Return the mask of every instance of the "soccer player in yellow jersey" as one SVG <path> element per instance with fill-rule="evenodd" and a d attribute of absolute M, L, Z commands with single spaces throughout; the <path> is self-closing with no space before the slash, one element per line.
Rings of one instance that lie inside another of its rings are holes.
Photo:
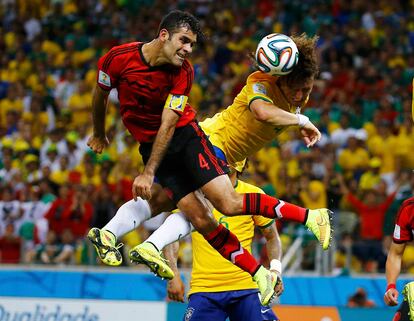
<path fill-rule="evenodd" d="M 269 306 L 262 306 L 259 299 L 257 286 L 249 274 L 236 267 L 226 260 L 209 245 L 198 232 L 193 232 L 192 237 L 193 262 L 188 305 L 185 316 L 190 320 L 199 321 L 223 321 L 228 318 L 232 321 L 251 321 L 278 320 Z M 282 252 L 280 239 L 273 219 L 256 216 L 240 216 L 228 217 L 221 214 L 217 210 L 213 210 L 213 214 L 217 220 L 236 235 L 245 249 L 251 250 L 251 246 L 256 226 L 260 228 L 266 240 L 266 246 L 271 267 L 279 276 L 280 281 L 281 267 L 280 261 Z M 168 284 L 168 295 L 171 300 L 184 302 L 184 286 L 176 267 L 177 248 L 167 247 L 166 256 L 176 275 Z M 262 189 L 237 179 L 237 175 L 234 171 L 230 176 L 236 191 L 240 193 L 253 192 L 263 193 Z M 283 290 L 283 285 L 281 281 L 277 285 L 276 294 L 280 295 Z"/>
<path fill-rule="evenodd" d="M 311 142 L 309 136 L 316 132 L 320 135 L 319 132 L 306 116 L 299 114 L 300 110 L 306 103 L 313 86 L 313 78 L 298 85 L 288 83 L 285 76 L 278 79 L 262 72 L 256 71 L 249 76 L 246 84 L 228 108 L 212 117 L 207 119 L 200 123 L 203 130 L 209 137 L 210 142 L 224 153 L 229 164 L 234 167 L 243 162 L 246 157 L 255 153 L 268 143 L 277 137 L 280 133 L 291 125 L 301 125 L 301 132 L 308 146 L 313 145 L 320 136 Z"/>

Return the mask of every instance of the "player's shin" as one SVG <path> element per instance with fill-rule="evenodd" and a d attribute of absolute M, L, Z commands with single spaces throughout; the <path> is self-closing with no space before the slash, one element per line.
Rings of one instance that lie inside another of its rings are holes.
<path fill-rule="evenodd" d="M 149 206 L 148 201 L 138 198 L 137 201 L 131 200 L 122 205 L 118 210 L 113 218 L 107 223 L 103 229 L 110 231 L 118 238 L 119 238 L 138 227 L 141 223 L 151 218 L 151 210 Z"/>
<path fill-rule="evenodd" d="M 203 236 L 215 250 L 216 249 L 222 256 L 253 276 L 256 273 L 260 266 L 256 261 L 254 257 L 246 250 L 242 247 L 237 237 L 231 232 L 222 225 L 220 223 L 215 230 Z"/>
<path fill-rule="evenodd" d="M 305 223 L 307 218 L 307 209 L 272 197 L 265 194 L 255 193 L 247 193 L 243 195 L 243 212 L 246 214 L 255 215 L 259 215 L 271 218 L 281 219 L 293 221 L 301 223 Z"/>
<path fill-rule="evenodd" d="M 156 246 L 157 249 L 161 251 L 165 246 L 179 240 L 187 235 L 193 231 L 194 229 L 191 224 L 186 218 L 183 213 L 179 212 L 180 213 L 174 213 L 168 216 L 162 225 L 155 231 L 150 236 L 145 242 L 149 242 Z"/>

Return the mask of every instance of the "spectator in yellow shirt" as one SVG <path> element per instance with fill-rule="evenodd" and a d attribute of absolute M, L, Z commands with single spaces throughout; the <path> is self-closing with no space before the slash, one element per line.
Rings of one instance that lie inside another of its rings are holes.
<path fill-rule="evenodd" d="M 69 172 L 70 174 L 69 165 L 69 157 L 66 155 L 62 155 L 59 159 L 59 167 L 61 167 L 57 170 L 52 172 L 50 177 L 53 182 L 59 185 L 61 185 L 67 182 L 68 182 Z"/>
<path fill-rule="evenodd" d="M 321 181 L 317 180 L 311 180 L 309 176 L 301 176 L 300 180 L 301 190 L 299 194 L 301 200 L 304 206 L 305 207 L 311 209 L 316 209 L 322 207 L 327 207 L 327 203 L 326 190 L 324 185 Z"/>
<path fill-rule="evenodd" d="M 16 116 L 20 115 L 23 111 L 23 100 L 16 95 L 17 87 L 16 83 L 11 83 L 7 91 L 7 95 L 5 99 L 1 99 L 0 102 L 0 115 L 1 127 L 7 128 L 10 124 L 7 119 L 9 111 L 13 111 L 13 113 L 17 115 Z"/>
<path fill-rule="evenodd" d="M 381 121 L 377 128 L 377 134 L 372 135 L 372 137 L 368 139 L 367 144 L 368 149 L 372 155 L 380 157 L 382 162 L 380 172 L 383 176 L 385 174 L 392 175 L 396 170 L 396 162 L 397 144 L 398 138 L 391 132 L 392 126 L 391 122 L 386 121 Z"/>
<path fill-rule="evenodd" d="M 358 145 L 358 141 L 356 137 L 351 136 L 347 142 L 347 147 L 343 149 L 338 158 L 338 162 L 341 167 L 344 171 L 346 177 L 348 178 L 354 174 L 361 173 L 364 169 L 368 167 L 369 159 L 369 155 L 367 151 L 363 148 Z"/>
<path fill-rule="evenodd" d="M 366 190 L 375 189 L 381 181 L 381 177 L 379 173 L 381 165 L 381 159 L 377 157 L 373 157 L 369 162 L 369 170 L 364 173 L 361 177 L 360 181 L 359 182 L 359 188 L 362 190 Z"/>
<path fill-rule="evenodd" d="M 92 120 L 91 117 L 91 108 L 92 96 L 90 88 L 87 85 L 85 81 L 80 81 L 78 85 L 78 90 L 71 95 L 68 100 L 68 108 L 71 114 L 71 128 L 75 130 L 78 126 L 82 126 L 89 123 L 90 124 Z"/>

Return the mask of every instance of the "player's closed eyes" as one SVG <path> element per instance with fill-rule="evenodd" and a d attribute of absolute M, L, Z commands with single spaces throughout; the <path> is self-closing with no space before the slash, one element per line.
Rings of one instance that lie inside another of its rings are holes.
<path fill-rule="evenodd" d="M 192 40 L 184 36 L 180 38 L 180 42 L 181 40 L 182 44 L 185 44 L 190 43 L 191 47 L 193 47 L 195 43 L 196 42 L 190 41 Z"/>

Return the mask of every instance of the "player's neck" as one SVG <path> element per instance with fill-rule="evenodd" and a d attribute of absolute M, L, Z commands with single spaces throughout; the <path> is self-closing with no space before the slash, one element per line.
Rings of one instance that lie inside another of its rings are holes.
<path fill-rule="evenodd" d="M 161 50 L 163 45 L 161 41 L 158 39 L 153 39 L 150 43 L 145 43 L 142 47 L 142 53 L 146 62 L 151 66 L 156 66 L 168 63 L 167 59 L 164 58 Z"/>

